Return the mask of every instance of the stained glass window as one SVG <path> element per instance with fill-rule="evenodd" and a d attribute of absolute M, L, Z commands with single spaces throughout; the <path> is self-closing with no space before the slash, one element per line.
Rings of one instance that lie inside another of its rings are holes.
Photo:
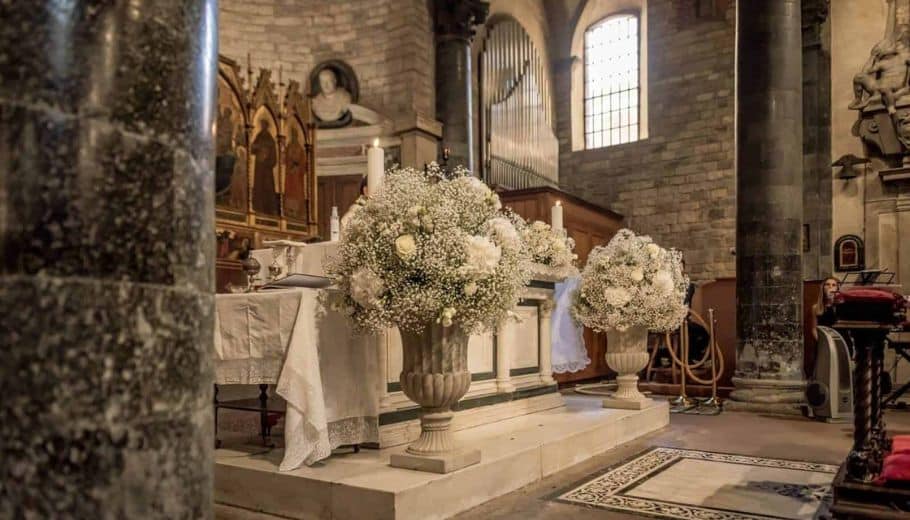
<path fill-rule="evenodd" d="M 585 31 L 585 87 L 584 91 L 585 137 L 585 147 L 591 149 L 635 141 L 639 140 L 639 17 L 633 14 L 624 14 L 609 17 L 591 26 Z"/>

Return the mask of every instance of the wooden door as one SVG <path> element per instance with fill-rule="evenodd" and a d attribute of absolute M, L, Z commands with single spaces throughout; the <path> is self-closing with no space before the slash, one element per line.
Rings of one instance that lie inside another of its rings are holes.
<path fill-rule="evenodd" d="M 357 199 L 362 179 L 362 175 L 343 175 L 341 176 L 320 176 L 317 180 L 317 199 L 319 203 L 318 217 L 319 215 L 318 230 L 320 237 L 324 240 L 330 240 L 330 219 L 333 206 L 338 208 L 339 219 Z"/>

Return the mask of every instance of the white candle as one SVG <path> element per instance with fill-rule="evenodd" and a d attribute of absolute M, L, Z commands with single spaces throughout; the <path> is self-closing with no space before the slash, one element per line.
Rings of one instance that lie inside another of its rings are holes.
<path fill-rule="evenodd" d="M 368 170 L 367 172 L 368 192 L 370 195 L 378 193 L 381 188 L 383 178 L 384 164 L 384 150 L 379 145 L 379 138 L 374 140 L 372 147 L 368 148 L 367 153 Z"/>
<path fill-rule="evenodd" d="M 563 230 L 563 208 L 560 201 L 556 201 L 555 205 L 551 208 L 551 226 L 553 230 Z"/>

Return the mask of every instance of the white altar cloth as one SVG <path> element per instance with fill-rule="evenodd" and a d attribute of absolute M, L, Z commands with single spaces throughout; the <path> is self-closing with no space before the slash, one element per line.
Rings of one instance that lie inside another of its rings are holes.
<path fill-rule="evenodd" d="M 329 456 L 334 448 L 343 445 L 378 441 L 379 394 L 382 384 L 378 365 L 379 353 L 376 337 L 355 336 L 343 315 L 323 308 L 318 301 L 319 290 L 301 289 L 243 294 L 220 294 L 216 296 L 215 372 L 217 384 L 275 384 L 277 393 L 287 401 L 285 421 L 285 453 L 280 469 L 284 471 L 295 469 L 302 464 L 310 465 Z"/>

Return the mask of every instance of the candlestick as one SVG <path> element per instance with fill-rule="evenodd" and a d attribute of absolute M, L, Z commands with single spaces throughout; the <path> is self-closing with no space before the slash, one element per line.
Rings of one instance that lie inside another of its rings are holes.
<path fill-rule="evenodd" d="M 551 226 L 553 230 L 559 231 L 563 229 L 563 208 L 560 201 L 556 201 L 555 205 L 551 208 Z"/>
<path fill-rule="evenodd" d="M 384 166 L 384 150 L 379 145 L 379 138 L 374 140 L 372 147 L 368 148 L 367 153 L 368 169 L 367 173 L 368 193 L 371 195 L 378 193 L 382 186 Z"/>

